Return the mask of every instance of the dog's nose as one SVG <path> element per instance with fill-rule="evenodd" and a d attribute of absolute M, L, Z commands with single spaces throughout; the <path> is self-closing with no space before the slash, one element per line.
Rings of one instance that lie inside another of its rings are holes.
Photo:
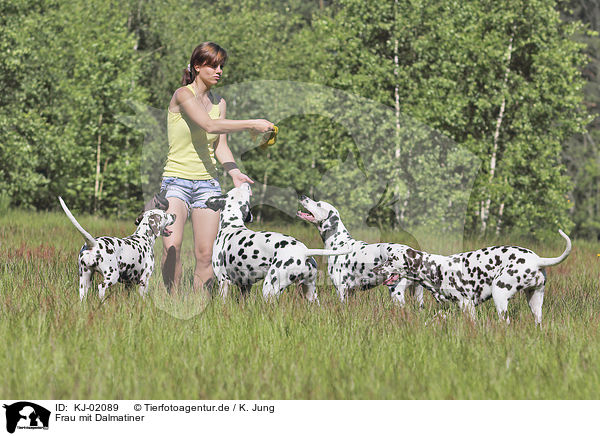
<path fill-rule="evenodd" d="M 302 201 L 307 199 L 308 197 L 304 194 L 302 193 L 298 193 L 297 196 L 299 201 Z"/>

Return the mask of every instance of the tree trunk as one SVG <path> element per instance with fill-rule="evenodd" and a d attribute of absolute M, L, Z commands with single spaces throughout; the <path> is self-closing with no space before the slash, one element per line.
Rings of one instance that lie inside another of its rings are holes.
<path fill-rule="evenodd" d="M 394 39 L 394 82 L 395 118 L 395 128 L 396 146 L 394 154 L 395 161 L 399 159 L 401 155 L 401 151 L 399 142 L 400 140 L 400 115 L 399 92 L 399 69 L 398 40 L 396 36 Z M 403 218 L 404 210 L 400 210 L 399 202 L 394 202 L 393 208 L 394 210 L 394 223 L 396 227 L 400 226 Z M 396 28 L 397 18 L 398 0 L 394 0 L 394 29 Z M 396 194 L 394 195 L 399 197 L 398 186 L 392 191 Z M 404 202 L 406 203 L 408 199 Z"/>
<path fill-rule="evenodd" d="M 491 186 L 496 170 L 499 137 L 506 104 L 506 100 L 505 93 L 508 81 L 508 77 L 510 72 L 510 65 L 513 48 L 513 42 L 515 31 L 515 26 L 513 26 L 513 30 L 509 42 L 507 53 L 506 67 L 503 80 L 502 89 L 503 96 L 497 120 L 496 121 L 496 126 L 493 138 L 493 144 L 492 155 L 490 161 L 490 173 L 488 181 L 488 191 Z M 491 194 L 488 194 L 487 199 L 482 203 L 481 214 L 481 230 L 482 234 L 485 234 L 487 228 L 489 217 L 489 213 L 491 202 Z"/>
<path fill-rule="evenodd" d="M 95 184 L 94 199 L 94 212 L 97 211 L 99 191 L 100 187 L 100 177 L 101 173 L 100 168 L 101 146 L 102 136 L 101 132 L 102 120 L 102 113 L 99 117 L 98 128 L 97 155 L 96 170 Z"/>

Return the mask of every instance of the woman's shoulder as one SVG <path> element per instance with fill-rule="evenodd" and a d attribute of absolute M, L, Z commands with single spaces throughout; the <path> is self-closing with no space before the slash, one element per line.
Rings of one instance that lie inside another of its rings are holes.
<path fill-rule="evenodd" d="M 182 86 L 176 89 L 174 93 L 173 94 L 174 99 L 181 101 L 181 99 L 186 99 L 190 97 L 194 97 L 194 93 L 193 92 L 187 84 L 186 86 Z"/>
<path fill-rule="evenodd" d="M 175 90 L 170 101 L 169 106 L 169 110 L 174 113 L 179 113 L 180 111 L 179 106 L 185 101 L 190 99 L 194 97 L 193 93 L 188 86 L 183 86 Z"/>

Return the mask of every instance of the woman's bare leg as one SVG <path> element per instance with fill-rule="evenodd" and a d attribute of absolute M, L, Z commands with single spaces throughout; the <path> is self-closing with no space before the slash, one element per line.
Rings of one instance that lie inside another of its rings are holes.
<path fill-rule="evenodd" d="M 181 248 L 183 240 L 184 225 L 187 219 L 187 208 L 186 204 L 183 200 L 173 197 L 169 197 L 169 207 L 167 211 L 176 215 L 176 222 L 168 228 L 172 231 L 172 235 L 163 237 L 163 255 L 161 260 L 161 264 L 163 281 L 169 293 L 172 292 L 173 285 L 177 289 L 180 284 L 182 275 Z"/>
<path fill-rule="evenodd" d="M 194 274 L 194 291 L 200 291 L 203 284 L 213 278 L 213 271 L 211 263 L 213 244 L 218 233 L 219 219 L 219 212 L 206 208 L 193 208 L 191 215 L 192 224 L 194 235 L 194 252 L 196 260 L 196 264 Z"/>

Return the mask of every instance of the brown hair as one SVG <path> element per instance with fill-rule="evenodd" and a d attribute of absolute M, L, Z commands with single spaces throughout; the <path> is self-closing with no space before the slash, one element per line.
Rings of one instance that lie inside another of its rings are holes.
<path fill-rule="evenodd" d="M 189 65 L 183 70 L 182 84 L 187 85 L 193 82 L 196 75 L 195 66 L 197 65 L 201 66 L 208 65 L 212 67 L 215 67 L 219 65 L 223 66 L 226 62 L 228 56 L 226 51 L 221 47 L 215 43 L 211 42 L 203 42 L 195 48 L 191 56 Z"/>

